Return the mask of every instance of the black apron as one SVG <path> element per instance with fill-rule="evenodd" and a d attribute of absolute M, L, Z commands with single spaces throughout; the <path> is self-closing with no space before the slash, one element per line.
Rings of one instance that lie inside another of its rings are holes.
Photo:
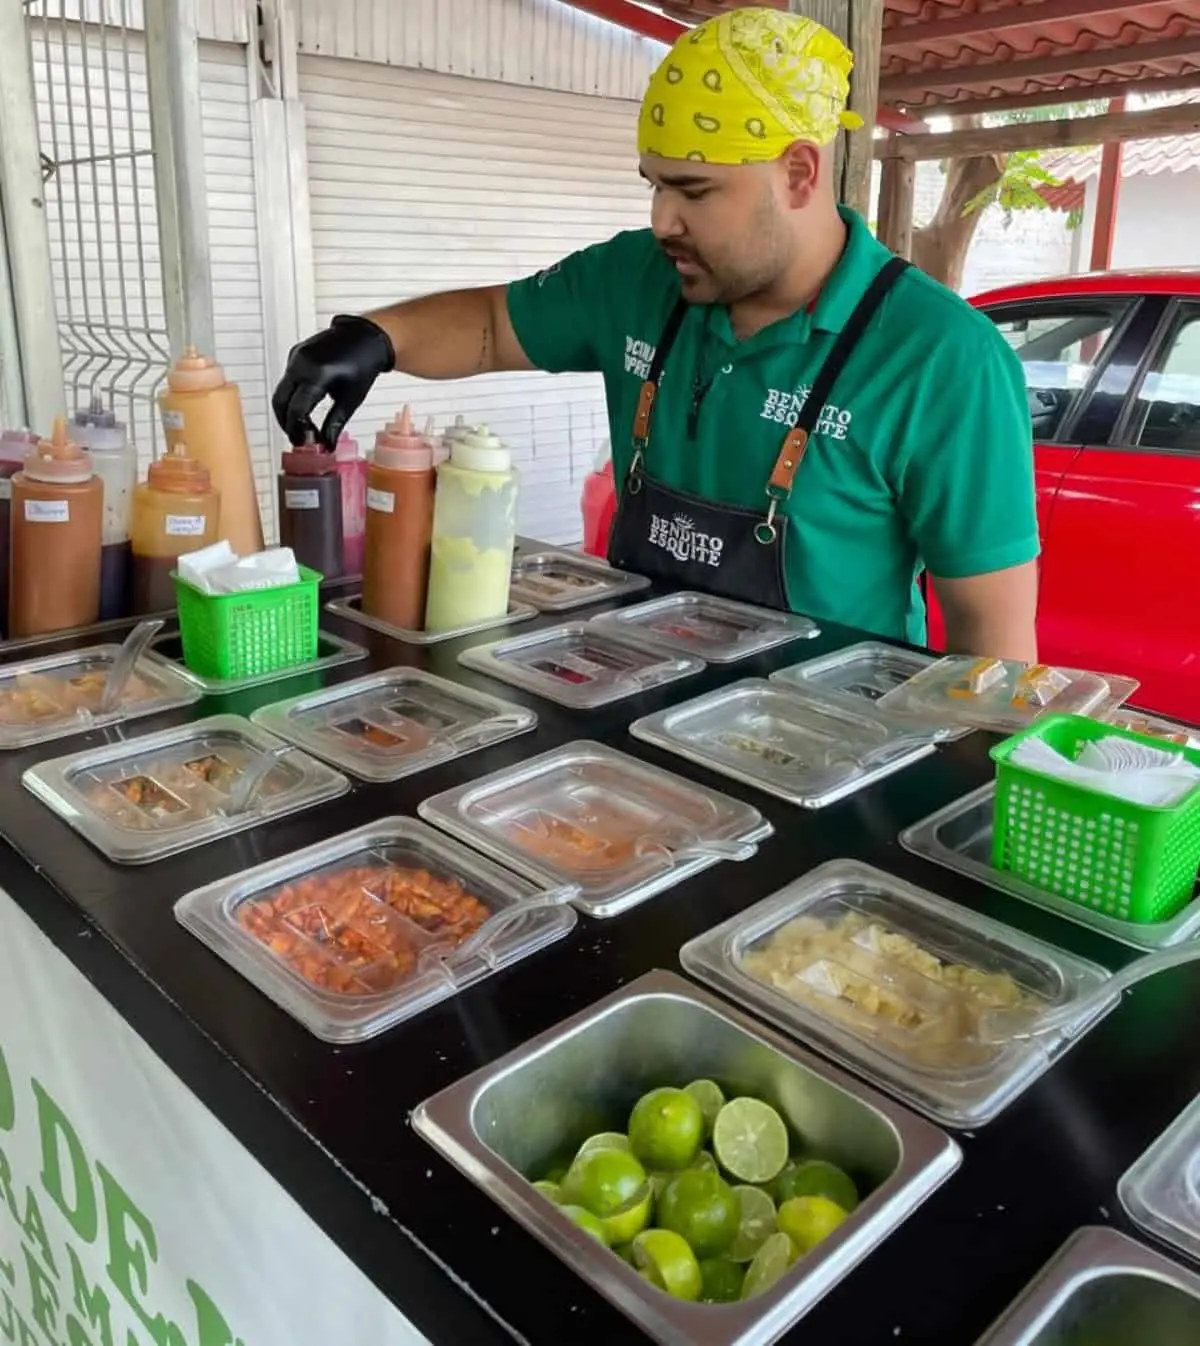
<path fill-rule="evenodd" d="M 623 484 L 611 533 L 608 557 L 613 565 L 680 587 L 790 612 L 786 575 L 787 517 L 780 511 L 791 495 L 794 480 L 822 411 L 845 364 L 886 294 L 909 264 L 899 257 L 888 260 L 861 298 L 820 369 L 793 427 L 788 431 L 765 488 L 766 510 L 724 505 L 665 486 L 646 472 L 653 408 L 667 359 L 690 305 L 681 298 L 670 315 L 640 393 L 633 428 L 633 458 Z"/>

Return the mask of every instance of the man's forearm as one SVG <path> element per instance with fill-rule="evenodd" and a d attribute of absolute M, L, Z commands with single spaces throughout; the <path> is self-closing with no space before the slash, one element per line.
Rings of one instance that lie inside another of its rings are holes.
<path fill-rule="evenodd" d="M 1038 575 L 1036 561 L 1007 569 L 968 578 L 951 580 L 930 576 L 942 609 L 947 652 L 1015 660 L 1031 663 L 1037 660 L 1036 616 Z"/>
<path fill-rule="evenodd" d="M 364 315 L 387 332 L 396 356 L 395 369 L 422 378 L 434 380 L 456 379 L 497 371 L 530 368 L 508 321 L 504 287 L 485 288 L 439 293 L 372 311 Z"/>

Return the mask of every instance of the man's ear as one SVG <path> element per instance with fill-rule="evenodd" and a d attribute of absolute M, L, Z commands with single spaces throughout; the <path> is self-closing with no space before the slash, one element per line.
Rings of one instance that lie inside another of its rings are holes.
<path fill-rule="evenodd" d="M 830 167 L 826 170 L 824 161 L 826 157 L 818 146 L 810 142 L 796 140 L 782 155 L 780 161 L 784 175 L 784 195 L 787 206 L 792 209 L 801 209 L 809 205 L 818 187 L 823 171 L 832 171 L 832 157 L 828 156 Z"/>

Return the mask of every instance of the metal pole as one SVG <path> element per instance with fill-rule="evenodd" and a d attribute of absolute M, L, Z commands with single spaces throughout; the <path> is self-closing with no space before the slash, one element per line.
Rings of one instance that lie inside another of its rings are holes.
<path fill-rule="evenodd" d="M 199 47 L 195 0 L 162 0 L 145 6 L 147 71 L 167 329 L 173 354 L 189 343 L 210 354 L 214 351 L 213 309 L 201 112 Z"/>
<path fill-rule="evenodd" d="M 9 270 L 3 210 L 0 201 L 0 427 L 22 425 L 26 419 L 24 408 L 25 401 L 21 375 L 20 345 L 15 312 L 13 305 L 11 276 Z"/>
<path fill-rule="evenodd" d="M 64 386 L 44 198 L 37 115 L 23 0 L 0 0 L 0 199 L 5 227 L 7 279 L 20 351 L 21 388 L 23 393 L 23 420 L 45 430 L 64 407 Z M 22 407 L 9 407 L 9 414 L 21 414 Z M 5 338 L 4 326 L 0 325 L 0 342 Z M 6 366 L 12 354 L 4 350 Z M 10 377 L 6 375 L 6 399 Z"/>

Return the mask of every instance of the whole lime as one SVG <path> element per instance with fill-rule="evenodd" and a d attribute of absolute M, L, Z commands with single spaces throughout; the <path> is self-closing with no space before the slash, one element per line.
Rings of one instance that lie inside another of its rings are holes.
<path fill-rule="evenodd" d="M 702 1281 L 701 1301 L 709 1303 L 725 1303 L 736 1302 L 740 1298 L 746 1269 L 723 1256 L 699 1261 Z"/>
<path fill-rule="evenodd" d="M 777 1223 L 779 1231 L 788 1235 L 799 1255 L 808 1253 L 832 1233 L 847 1217 L 847 1212 L 836 1203 L 822 1196 L 799 1196 L 786 1201 L 778 1208 Z"/>
<path fill-rule="evenodd" d="M 629 1120 L 628 1134 L 634 1155 L 647 1167 L 673 1171 L 687 1168 L 696 1158 L 704 1138 L 705 1128 L 703 1110 L 694 1097 L 683 1089 L 662 1087 L 643 1095 L 634 1106 Z"/>
<path fill-rule="evenodd" d="M 581 1206 L 600 1218 L 609 1215 L 638 1197 L 646 1182 L 646 1174 L 641 1164 L 631 1153 L 613 1148 L 601 1148 L 579 1155 L 569 1168 L 561 1184 L 561 1197 L 565 1204 Z"/>
<path fill-rule="evenodd" d="M 740 1205 L 736 1192 L 717 1173 L 700 1169 L 692 1169 L 680 1173 L 669 1182 L 659 1200 L 655 1223 L 682 1236 L 700 1259 L 715 1257 L 729 1249 L 738 1233 L 740 1221 Z"/>
<path fill-rule="evenodd" d="M 827 1161 L 819 1159 L 804 1159 L 790 1162 L 772 1183 L 772 1192 L 778 1205 L 798 1196 L 822 1196 L 835 1203 L 846 1211 L 852 1211 L 858 1206 L 859 1196 L 855 1183 L 842 1169 Z"/>

